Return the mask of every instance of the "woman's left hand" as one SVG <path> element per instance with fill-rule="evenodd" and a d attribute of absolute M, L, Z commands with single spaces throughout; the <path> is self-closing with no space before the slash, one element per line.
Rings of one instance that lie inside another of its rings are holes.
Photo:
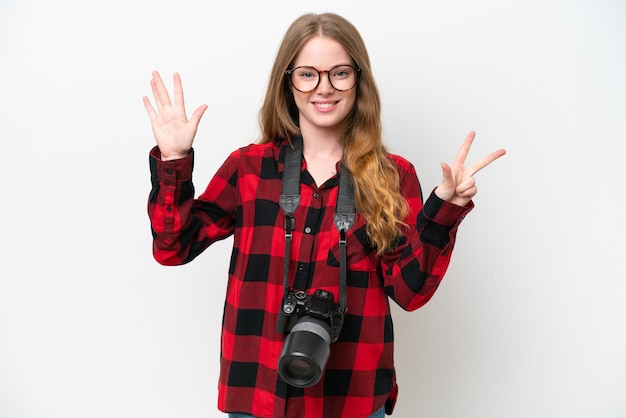
<path fill-rule="evenodd" d="M 477 172 L 505 154 L 505 150 L 501 149 L 491 153 L 483 157 L 471 165 L 466 167 L 465 162 L 466 159 L 476 134 L 472 131 L 466 137 L 451 165 L 444 163 L 441 164 L 443 175 L 442 181 L 435 190 L 435 194 L 441 199 L 460 206 L 465 206 L 477 193 L 477 189 L 474 176 Z"/>

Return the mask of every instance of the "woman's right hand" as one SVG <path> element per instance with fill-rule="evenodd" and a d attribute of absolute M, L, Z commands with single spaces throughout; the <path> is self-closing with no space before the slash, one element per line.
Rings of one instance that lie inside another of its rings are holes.
<path fill-rule="evenodd" d="M 174 73 L 174 104 L 172 104 L 166 88 L 158 72 L 154 71 L 150 82 L 156 106 L 156 111 L 148 97 L 144 96 L 142 100 L 151 120 L 152 129 L 163 160 L 172 160 L 186 157 L 189 153 L 201 118 L 208 106 L 203 104 L 195 110 L 188 121 L 184 104 L 184 99 L 181 79 L 178 73 Z"/>

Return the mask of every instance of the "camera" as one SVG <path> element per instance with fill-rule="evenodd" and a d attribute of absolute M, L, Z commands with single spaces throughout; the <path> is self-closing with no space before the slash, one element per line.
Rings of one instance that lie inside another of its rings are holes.
<path fill-rule="evenodd" d="M 321 378 L 325 366 L 330 354 L 330 344 L 338 339 L 344 319 L 344 313 L 334 301 L 333 293 L 318 288 L 313 294 L 309 295 L 302 291 L 289 291 L 284 294 L 276 326 L 278 332 L 286 334 L 278 364 L 279 375 L 289 384 L 295 387 L 303 388 L 315 385 Z"/>

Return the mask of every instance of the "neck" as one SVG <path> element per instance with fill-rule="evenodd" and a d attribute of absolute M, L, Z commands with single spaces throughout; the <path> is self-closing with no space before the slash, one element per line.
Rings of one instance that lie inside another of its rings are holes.
<path fill-rule="evenodd" d="M 303 154 L 307 165 L 307 169 L 313 178 L 318 187 L 330 178 L 336 174 L 336 164 L 342 159 L 343 151 L 343 145 L 342 141 L 338 139 L 336 135 L 313 135 L 305 132 L 302 136 L 303 140 Z"/>
<path fill-rule="evenodd" d="M 317 138 L 303 137 L 303 154 L 307 157 L 311 158 L 312 157 L 326 159 L 331 159 L 336 161 L 340 160 L 343 152 L 343 145 L 339 140 L 335 139 L 325 141 Z"/>
<path fill-rule="evenodd" d="M 335 126 L 331 128 L 327 128 L 316 126 L 311 126 L 302 120 L 301 133 L 303 140 L 303 152 L 307 155 L 315 155 L 321 157 L 328 157 L 342 154 L 344 136 L 342 130 Z"/>
<path fill-rule="evenodd" d="M 332 135 L 326 135 L 317 133 L 306 133 L 302 132 L 303 144 L 303 153 L 307 156 L 314 156 L 320 158 L 331 158 L 339 156 L 340 160 L 343 150 L 343 139 L 338 137 L 334 132 Z"/>

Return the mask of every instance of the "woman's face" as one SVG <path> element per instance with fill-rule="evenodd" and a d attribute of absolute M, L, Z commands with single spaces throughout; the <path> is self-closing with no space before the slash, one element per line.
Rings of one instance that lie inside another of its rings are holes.
<path fill-rule="evenodd" d="M 312 92 L 304 93 L 292 87 L 295 103 L 299 111 L 299 125 L 303 132 L 314 130 L 318 132 L 329 131 L 334 134 L 344 131 L 346 118 L 354 108 L 356 97 L 356 86 L 346 91 L 337 91 L 329 81 L 328 73 L 324 72 L 320 76 L 319 84 Z M 310 39 L 302 48 L 296 57 L 292 69 L 305 66 L 314 68 L 320 71 L 327 71 L 339 65 L 354 65 L 353 60 L 339 42 L 327 37 L 317 36 Z M 342 72 L 338 74 L 331 74 L 332 80 L 339 80 L 346 74 Z M 295 74 L 291 77 L 305 77 L 309 76 L 318 77 L 315 72 L 299 76 Z M 337 81 L 338 88 L 340 85 L 341 81 Z"/>

